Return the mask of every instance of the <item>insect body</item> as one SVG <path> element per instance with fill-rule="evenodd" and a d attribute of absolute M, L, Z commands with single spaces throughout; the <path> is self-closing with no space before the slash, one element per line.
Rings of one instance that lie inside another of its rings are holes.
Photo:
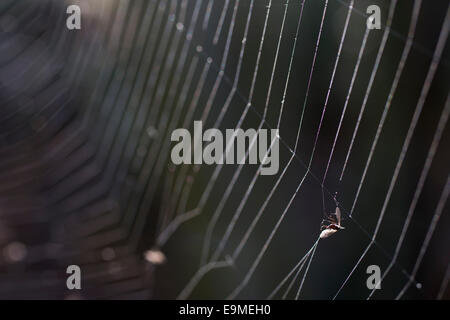
<path fill-rule="evenodd" d="M 325 238 L 329 237 L 335 233 L 339 230 L 345 229 L 345 228 L 341 226 L 341 213 L 339 207 L 336 207 L 335 213 L 330 214 L 329 216 L 322 221 L 320 238 Z"/>

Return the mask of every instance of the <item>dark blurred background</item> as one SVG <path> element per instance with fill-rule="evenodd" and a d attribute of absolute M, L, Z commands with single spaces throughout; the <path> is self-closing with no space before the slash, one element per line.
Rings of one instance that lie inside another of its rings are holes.
<path fill-rule="evenodd" d="M 417 125 L 374 244 L 365 255 L 336 299 L 367 299 L 366 267 L 375 263 L 384 272 L 392 260 L 433 139 L 448 106 L 449 52 L 445 36 L 442 55 L 436 48 L 440 35 L 448 33 L 448 1 L 421 1 L 412 45 L 352 216 L 348 217 L 408 36 L 415 0 L 397 1 L 390 31 L 342 182 L 339 178 L 381 43 L 391 4 L 388 0 L 355 0 L 328 100 L 326 101 L 350 0 L 80 0 L 3 0 L 0 4 L 0 299 L 175 299 L 198 269 L 208 226 L 218 207 L 221 211 L 211 235 L 211 257 L 236 212 L 242 212 L 218 260 L 228 261 L 272 190 L 276 186 L 250 237 L 232 266 L 210 270 L 199 282 L 188 298 L 218 299 L 227 297 L 244 279 L 273 230 L 277 229 L 254 273 L 237 298 L 266 298 L 316 241 L 323 215 L 334 210 L 334 193 L 343 212 L 345 230 L 319 242 L 301 293 L 301 299 L 332 299 L 370 242 L 425 81 L 434 60 L 437 66 Z M 395 264 L 372 299 L 394 299 L 409 279 L 440 202 L 442 212 L 412 284 L 401 298 L 408 299 L 449 298 L 449 210 L 447 200 L 450 137 L 448 125 L 443 132 Z M 224 165 L 214 181 L 215 166 L 172 165 L 170 134 L 177 127 L 193 128 L 193 121 L 203 119 L 205 127 L 235 128 L 241 118 L 243 128 L 276 128 L 283 104 L 280 128 L 280 170 L 275 176 L 261 176 L 252 184 L 258 165 Z M 323 189 L 321 185 L 366 28 L 366 8 L 374 3 L 381 8 L 382 30 L 370 30 Z M 66 289 L 66 267 L 75 264 L 82 268 L 82 290 Z M 66 7 L 72 3 L 81 6 L 81 30 L 66 29 Z M 252 99 L 249 98 L 267 12 L 268 18 Z M 309 90 L 308 84 L 325 2 L 327 7 Z M 326 107 L 309 173 L 308 168 L 325 102 Z M 303 11 L 290 74 L 289 67 L 302 6 Z M 295 157 L 290 161 L 300 122 L 302 126 Z M 243 41 L 250 7 L 252 8 L 247 37 Z M 278 185 L 277 180 L 289 162 L 288 167 Z M 262 123 L 267 100 L 267 115 Z M 294 193 L 305 175 L 300 190 Z"/>

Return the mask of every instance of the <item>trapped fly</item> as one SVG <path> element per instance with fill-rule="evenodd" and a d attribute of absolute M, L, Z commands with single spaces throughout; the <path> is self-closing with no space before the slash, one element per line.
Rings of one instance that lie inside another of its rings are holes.
<path fill-rule="evenodd" d="M 329 237 L 335 233 L 339 230 L 341 230 L 345 229 L 345 228 L 341 226 L 341 212 L 338 206 L 336 206 L 336 208 L 335 212 L 330 214 L 322 221 L 321 228 L 320 238 L 325 238 Z"/>

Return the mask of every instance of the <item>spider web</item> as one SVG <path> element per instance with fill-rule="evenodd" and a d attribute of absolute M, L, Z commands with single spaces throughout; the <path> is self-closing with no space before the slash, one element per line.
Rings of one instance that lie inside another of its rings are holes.
<path fill-rule="evenodd" d="M 278 298 L 307 299 L 448 297 L 449 260 L 442 252 L 448 252 L 448 197 L 450 190 L 447 120 L 449 115 L 447 38 L 450 27 L 448 3 L 419 1 L 269 0 L 211 0 L 87 1 L 79 1 L 84 16 L 81 36 L 53 26 L 43 36 L 53 61 L 63 60 L 68 66 L 54 72 L 62 78 L 48 90 L 49 97 L 58 98 L 59 86 L 77 88 L 69 92 L 54 106 L 36 112 L 46 124 L 39 145 L 46 155 L 33 166 L 28 162 L 7 174 L 15 158 L 33 159 L 29 150 L 2 148 L 4 181 L 14 181 L 21 171 L 40 178 L 39 169 L 44 171 L 46 204 L 36 209 L 48 224 L 49 238 L 27 247 L 28 257 L 53 244 L 53 254 L 39 259 L 57 261 L 45 270 L 49 275 L 14 288 L 21 294 L 35 285 L 46 285 L 62 293 L 58 270 L 69 263 L 81 265 L 87 284 L 82 294 L 85 298 Z M 280 129 L 280 170 L 275 176 L 259 176 L 260 165 L 172 165 L 170 135 L 175 128 L 192 128 L 193 120 L 202 120 L 205 128 Z M 32 9 L 55 12 L 55 23 L 64 25 L 66 13 L 51 1 L 28 7 L 23 3 L 4 5 L 1 17 L 17 15 L 24 21 Z M 24 211 L 5 223 L 8 233 L 1 245 L 17 241 L 21 225 L 40 226 L 26 215 L 31 209 L 16 204 L 8 207 L 6 212 Z M 327 239 L 319 239 L 321 220 L 335 210 L 335 197 L 339 203 L 346 229 Z M 381 6 L 382 28 L 371 30 L 366 27 L 366 8 L 373 3 Z M 381 266 L 382 290 L 368 290 L 366 267 L 373 264 Z M 149 250 L 163 253 L 168 261 L 161 265 L 145 258 Z M 20 180 L 15 184 L 5 183 L 1 191 L 10 199 L 10 191 L 27 182 Z M 6 277 L 2 295 L 10 294 L 15 282 Z M 66 51 L 65 43 L 76 43 L 78 48 Z M 43 270 L 30 268 L 28 274 L 39 274 Z M 81 103 L 80 109 L 61 107 Z M 41 71 L 34 79 L 46 79 Z M 5 60 L 10 68 L 18 62 Z M 21 33 L 28 33 L 25 21 Z M 1 134 L 9 138 L 10 131 Z"/>
<path fill-rule="evenodd" d="M 207 230 L 203 242 L 200 266 L 178 297 L 187 298 L 204 277 L 213 270 L 229 267 L 236 267 L 235 263 L 259 220 L 272 196 L 297 153 L 298 140 L 304 114 L 303 112 L 294 148 L 287 147 L 293 156 L 284 168 L 257 214 L 252 220 L 247 230 L 232 253 L 220 258 L 253 189 L 258 178 L 258 170 L 253 176 L 222 237 L 212 255 L 208 258 L 212 235 L 225 205 L 240 176 L 242 165 L 236 169 L 207 226 Z M 403 161 L 416 126 L 444 47 L 447 36 L 448 26 L 444 22 L 439 40 L 432 55 L 432 62 L 428 72 L 396 166 L 394 175 L 374 232 L 371 235 L 359 224 L 371 241 L 334 297 L 337 297 L 360 262 L 373 245 L 377 245 L 390 261 L 388 267 L 382 276 L 383 280 L 395 264 L 407 281 L 405 288 L 398 294 L 399 298 L 411 283 L 417 283 L 412 275 L 397 262 L 398 254 L 407 228 L 429 170 L 447 120 L 448 102 L 443 110 L 411 204 L 394 255 L 388 254 L 376 240 L 377 233 Z M 306 171 L 289 202 L 271 231 L 255 259 L 239 284 L 227 298 L 236 298 L 247 285 L 254 273 L 297 194 L 311 171 L 311 166 L 325 114 L 344 42 L 353 8 L 353 2 L 350 1 L 331 77 L 309 160 L 305 162 L 299 160 Z M 415 2 L 409 29 L 406 37 L 401 37 L 405 44 L 372 145 L 349 215 L 351 218 L 378 140 L 402 74 L 405 63 L 413 44 L 414 35 L 422 2 Z M 390 30 L 397 2 L 390 3 L 388 20 L 372 72 L 345 160 L 340 178 L 342 180 L 364 112 Z M 322 192 L 330 193 L 324 185 L 353 87 L 369 36 L 369 29 L 365 29 L 358 56 L 353 71 L 348 91 L 321 185 Z M 195 208 L 178 216 L 167 229 L 172 232 L 182 223 L 201 214 L 222 167 L 217 165 L 206 185 L 205 190 Z M 236 126 L 240 128 L 243 120 L 252 106 L 255 82 L 258 75 L 261 54 L 264 44 L 267 25 L 272 4 L 269 0 L 250 90 L 248 95 L 239 94 L 245 104 L 245 108 Z M 289 2 L 287 1 L 284 5 L 277 45 L 264 108 L 262 112 L 255 111 L 261 120 L 259 128 L 266 123 L 269 103 L 274 75 L 276 71 Z M 207 104 L 207 110 L 221 82 L 227 59 L 229 41 L 234 29 L 236 11 L 240 3 L 236 2 L 231 19 L 222 62 L 218 70 L 218 75 Z M 276 128 L 280 128 L 293 59 L 299 34 L 304 5 L 302 1 L 292 51 Z M 325 1 L 322 18 L 319 30 L 303 107 L 303 111 L 307 105 L 309 92 L 328 3 Z M 295 297 L 298 298 L 317 246 L 317 241 L 291 272 L 298 269 L 295 279 L 307 260 L 309 259 L 302 281 Z M 244 32 L 240 58 L 245 49 L 249 24 L 254 3 L 250 2 L 246 27 Z M 235 94 L 236 84 L 239 80 L 241 61 L 239 61 L 235 79 L 229 81 L 232 88 L 226 101 Z M 439 207 L 445 202 L 448 194 L 444 188 Z M 222 111 L 227 111 L 228 106 L 226 102 Z M 221 17 L 228 8 L 224 5 Z M 216 121 L 214 127 L 220 126 L 220 121 Z M 440 215 L 437 209 L 436 216 Z M 219 21 L 219 27 L 223 26 Z"/>

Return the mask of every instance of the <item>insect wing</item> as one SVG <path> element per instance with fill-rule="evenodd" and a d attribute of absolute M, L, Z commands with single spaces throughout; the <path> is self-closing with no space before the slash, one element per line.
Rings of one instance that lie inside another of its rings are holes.
<path fill-rule="evenodd" d="M 323 220 L 320 227 L 320 231 L 322 231 L 326 229 L 329 224 L 326 220 Z"/>
<path fill-rule="evenodd" d="M 340 207 L 336 207 L 335 215 L 337 220 L 337 225 L 339 225 L 340 227 L 341 223 L 341 212 L 339 208 Z"/>

